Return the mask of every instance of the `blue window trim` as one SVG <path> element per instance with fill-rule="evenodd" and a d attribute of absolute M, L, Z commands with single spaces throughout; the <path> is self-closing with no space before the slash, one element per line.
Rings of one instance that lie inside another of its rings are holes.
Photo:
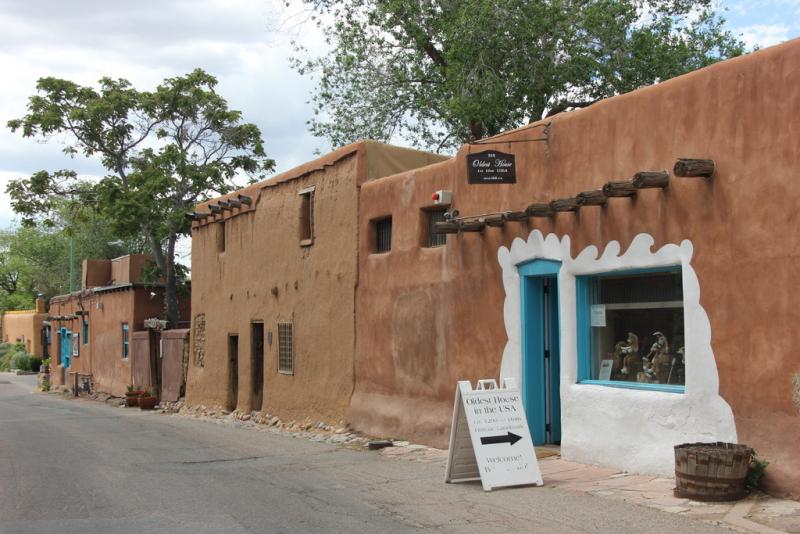
<path fill-rule="evenodd" d="M 625 389 L 629 389 L 653 391 L 659 391 L 671 393 L 685 393 L 685 386 L 664 384 L 652 384 L 633 382 L 599 380 L 585 379 L 578 382 L 583 385 L 597 385 L 607 387 L 612 387 Z"/>
<path fill-rule="evenodd" d="M 540 259 L 533 259 L 517 264 L 519 275 L 524 276 L 551 275 L 555 275 L 557 276 L 561 267 L 561 262 L 556 260 Z"/>
<path fill-rule="evenodd" d="M 578 367 L 578 383 L 637 390 L 658 391 L 681 394 L 685 393 L 685 386 L 664 384 L 650 384 L 633 382 L 597 380 L 591 378 L 591 338 L 589 289 L 591 279 L 614 276 L 672 272 L 681 272 L 681 264 L 661 267 L 624 269 L 576 276 L 576 304 Z"/>

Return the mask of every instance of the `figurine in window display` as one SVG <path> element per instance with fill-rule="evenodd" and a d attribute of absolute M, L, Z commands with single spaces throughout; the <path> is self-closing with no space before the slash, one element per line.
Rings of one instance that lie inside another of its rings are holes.
<path fill-rule="evenodd" d="M 626 341 L 621 341 L 615 344 L 614 358 L 618 368 L 620 368 L 620 374 L 625 375 L 629 374 L 628 368 L 632 360 L 638 356 L 639 346 L 638 336 L 632 332 L 628 332 Z"/>
<path fill-rule="evenodd" d="M 676 364 L 685 365 L 685 348 L 681 346 L 676 352 L 672 359 L 669 374 L 667 380 L 667 384 L 671 383 L 672 376 L 675 369 Z"/>
<path fill-rule="evenodd" d="M 669 352 L 669 348 L 667 340 L 663 333 L 659 332 L 654 332 L 653 334 L 656 338 L 655 342 L 651 347 L 650 352 L 643 358 L 643 371 L 652 378 L 655 378 L 659 364 L 670 362 Z"/>

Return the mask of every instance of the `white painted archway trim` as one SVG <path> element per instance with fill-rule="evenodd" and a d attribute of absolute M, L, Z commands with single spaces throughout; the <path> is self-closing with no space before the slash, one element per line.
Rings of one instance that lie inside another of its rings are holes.
<path fill-rule="evenodd" d="M 502 247 L 497 251 L 505 288 L 504 317 L 508 340 L 502 356 L 501 377 L 513 377 L 521 382 L 521 313 L 519 264 L 534 259 L 556 260 L 563 264 L 559 274 L 561 394 L 562 454 L 565 459 L 614 467 L 633 472 L 671 474 L 674 468 L 673 445 L 681 443 L 699 441 L 738 441 L 732 409 L 719 394 L 719 381 L 716 363 L 711 346 L 711 330 L 708 316 L 700 304 L 699 282 L 691 263 L 694 248 L 688 239 L 679 245 L 669 244 L 652 253 L 654 239 L 648 234 L 637 235 L 625 253 L 620 255 L 621 245 L 616 241 L 609 242 L 600 256 L 596 246 L 587 246 L 575 258 L 571 257 L 569 235 L 559 239 L 554 233 L 544 237 L 539 230 L 533 230 L 527 241 L 516 238 L 510 248 Z M 578 373 L 575 276 L 620 270 L 681 265 L 684 301 L 686 368 L 685 394 L 627 389 L 577 383 Z"/>

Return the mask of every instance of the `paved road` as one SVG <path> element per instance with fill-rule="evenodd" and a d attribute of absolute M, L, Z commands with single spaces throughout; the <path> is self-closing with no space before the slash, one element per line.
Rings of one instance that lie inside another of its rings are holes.
<path fill-rule="evenodd" d="M 550 488 L 517 488 L 484 493 L 478 484 L 445 485 L 442 464 L 387 458 L 376 453 L 355 451 L 284 435 L 190 419 L 32 393 L 32 378 L 0 374 L 0 534 L 145 533 L 353 532 L 388 533 L 427 530 L 441 532 L 643 533 L 731 532 L 670 514 L 629 504 Z"/>

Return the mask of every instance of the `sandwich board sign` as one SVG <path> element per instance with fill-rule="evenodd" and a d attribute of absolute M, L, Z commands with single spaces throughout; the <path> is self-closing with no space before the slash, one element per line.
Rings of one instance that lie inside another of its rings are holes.
<path fill-rule="evenodd" d="M 473 390 L 470 381 L 459 381 L 456 391 L 445 480 L 446 483 L 480 480 L 486 492 L 498 487 L 535 484 L 542 486 L 543 482 L 521 400 L 521 393 L 514 378 L 501 379 L 501 388 L 494 379 L 478 381 L 477 388 Z"/>

